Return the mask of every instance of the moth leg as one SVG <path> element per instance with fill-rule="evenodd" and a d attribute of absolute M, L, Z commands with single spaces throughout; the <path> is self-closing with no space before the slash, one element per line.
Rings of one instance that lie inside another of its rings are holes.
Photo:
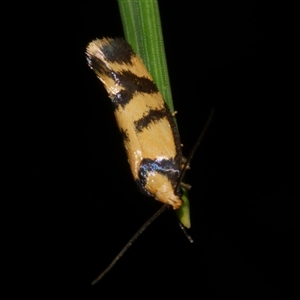
<path fill-rule="evenodd" d="M 191 185 L 181 182 L 180 185 L 182 187 L 187 189 L 188 190 L 192 189 L 191 188 Z"/>
<path fill-rule="evenodd" d="M 184 168 L 187 161 L 187 160 L 188 159 L 183 156 L 181 160 L 182 168 Z M 190 165 L 189 166 L 188 164 L 187 169 L 190 169 Z"/>

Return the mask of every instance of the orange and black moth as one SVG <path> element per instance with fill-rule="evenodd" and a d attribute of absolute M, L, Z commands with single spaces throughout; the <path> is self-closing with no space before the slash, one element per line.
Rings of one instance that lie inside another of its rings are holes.
<path fill-rule="evenodd" d="M 176 209 L 181 207 L 182 201 L 176 190 L 182 167 L 182 155 L 179 136 L 173 117 L 168 107 L 149 73 L 141 60 L 134 52 L 129 44 L 124 40 L 119 38 L 115 39 L 104 38 L 92 41 L 88 46 L 86 52 L 89 67 L 93 70 L 104 85 L 113 104 L 115 117 L 122 135 L 133 177 L 141 191 L 161 202 L 169 205 Z"/>

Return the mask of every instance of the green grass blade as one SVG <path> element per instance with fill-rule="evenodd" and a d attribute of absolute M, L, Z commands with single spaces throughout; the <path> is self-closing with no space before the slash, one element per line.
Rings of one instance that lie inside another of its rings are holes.
<path fill-rule="evenodd" d="M 156 0 L 118 0 L 126 40 L 130 43 L 134 50 L 142 59 L 148 70 L 152 76 L 159 90 L 162 94 L 172 113 L 174 110 L 171 91 L 164 46 L 159 10 L 158 4 Z"/>
<path fill-rule="evenodd" d="M 172 112 L 174 112 L 174 108 L 171 91 L 164 45 L 158 4 L 156 0 L 118 0 L 121 17 L 126 40 L 131 45 L 133 49 L 142 59 L 167 104 Z M 182 207 L 177 211 L 177 215 L 180 221 L 185 227 L 190 228 L 190 216 L 189 203 L 187 195 L 187 191 L 184 191 L 184 195 L 182 198 L 184 203 Z"/>

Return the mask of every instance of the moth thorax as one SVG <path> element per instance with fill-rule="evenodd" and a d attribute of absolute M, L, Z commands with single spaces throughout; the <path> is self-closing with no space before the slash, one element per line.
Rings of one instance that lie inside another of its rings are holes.
<path fill-rule="evenodd" d="M 150 172 L 147 177 L 147 183 L 145 187 L 147 191 L 151 193 L 155 199 L 163 203 L 170 204 L 173 208 L 175 210 L 179 209 L 182 205 L 183 202 L 179 196 L 175 195 L 174 188 L 171 183 L 166 176 L 156 172 Z"/>

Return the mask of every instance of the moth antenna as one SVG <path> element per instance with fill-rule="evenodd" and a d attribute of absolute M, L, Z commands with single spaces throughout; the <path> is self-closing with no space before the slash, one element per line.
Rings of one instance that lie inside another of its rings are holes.
<path fill-rule="evenodd" d="M 127 243 L 124 247 L 105 270 L 90 284 L 93 285 L 100 281 L 113 267 L 116 263 L 124 254 L 132 244 L 143 232 L 150 224 L 166 210 L 169 205 L 168 204 L 164 204 L 159 210 L 148 219 L 132 237 Z"/>
<path fill-rule="evenodd" d="M 206 132 L 212 120 L 214 112 L 214 108 L 212 108 L 210 114 L 202 131 L 196 141 L 185 163 L 180 175 L 177 185 L 175 190 L 177 194 L 179 194 L 181 185 L 181 183 L 189 166 L 189 164 L 194 155 Z"/>

